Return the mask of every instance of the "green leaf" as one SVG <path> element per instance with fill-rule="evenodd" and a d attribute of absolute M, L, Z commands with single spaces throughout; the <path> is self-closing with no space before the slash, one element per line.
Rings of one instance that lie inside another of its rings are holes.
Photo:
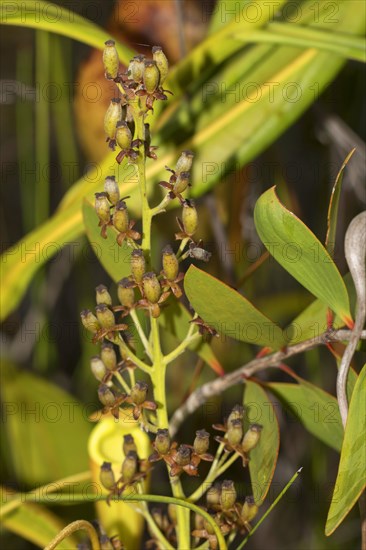
<path fill-rule="evenodd" d="M 189 328 L 189 323 L 192 319 L 192 316 L 183 304 L 175 300 L 174 302 L 170 302 L 168 307 L 162 310 L 162 314 L 158 318 L 159 323 L 166 331 L 175 336 L 177 340 L 181 342 L 185 338 Z M 225 372 L 219 361 L 216 357 L 210 345 L 206 342 L 201 341 L 197 343 L 193 343 L 187 348 L 198 354 L 218 375 L 222 376 Z"/>
<path fill-rule="evenodd" d="M 88 45 L 100 49 L 104 49 L 104 43 L 112 37 L 100 27 L 87 19 L 67 9 L 55 4 L 41 0 L 25 0 L 21 2 L 15 2 L 8 0 L 1 0 L 0 5 L 0 23 L 4 24 L 21 26 L 33 28 L 38 30 L 42 29 L 74 39 Z M 129 61 L 136 53 L 124 45 L 116 41 L 116 47 L 118 51 L 120 59 L 123 64 L 128 65 Z"/>
<path fill-rule="evenodd" d="M 365 451 L 366 431 L 366 417 L 365 413 L 366 393 L 366 364 L 360 374 L 353 392 L 346 424 L 338 472 L 333 495 L 328 514 L 325 530 L 327 536 L 331 535 L 334 531 L 343 521 L 355 504 L 364 490 L 366 485 L 366 455 Z"/>
<path fill-rule="evenodd" d="M 65 524 L 53 513 L 48 510 L 43 506 L 37 504 L 25 503 L 24 504 L 2 518 L 2 527 L 12 532 L 42 548 L 48 545 L 53 538 L 65 527 Z M 69 550 L 76 547 L 77 542 L 73 537 L 69 537 L 58 544 L 57 548 L 61 550 Z"/>
<path fill-rule="evenodd" d="M 324 443 L 335 450 L 340 451 L 342 445 L 343 435 L 343 430 L 337 400 L 330 394 L 318 387 L 295 375 L 298 384 L 288 383 L 267 383 L 265 386 L 285 403 L 286 407 L 305 428 Z"/>
<path fill-rule="evenodd" d="M 102 238 L 100 234 L 100 227 L 98 227 L 99 219 L 92 204 L 88 201 L 84 199 L 83 206 L 83 218 L 87 236 L 94 251 L 98 259 L 112 279 L 117 282 L 130 274 L 130 258 L 132 250 L 125 242 L 120 246 L 117 244 L 116 239 L 117 232 L 112 228 L 107 228 L 107 239 Z"/>
<path fill-rule="evenodd" d="M 88 422 L 83 405 L 68 393 L 49 382 L 28 372 L 18 370 L 3 362 L 1 395 L 4 415 L 2 444 L 9 457 L 9 466 L 19 482 L 32 486 L 65 477 L 74 473 L 88 468 L 87 441 L 92 426 Z"/>
<path fill-rule="evenodd" d="M 248 380 L 245 382 L 244 399 L 244 406 L 246 407 L 245 418 L 246 424 L 257 423 L 263 426 L 259 443 L 250 453 L 249 469 L 253 494 L 258 505 L 262 504 L 269 490 L 276 466 L 278 457 L 280 439 L 278 422 L 274 408 L 267 394 L 260 385 L 253 381 Z"/>
<path fill-rule="evenodd" d="M 339 204 L 341 193 L 344 171 L 349 161 L 356 150 L 355 147 L 348 155 L 343 163 L 341 168 L 337 176 L 333 187 L 328 209 L 327 220 L 327 232 L 325 242 L 325 246 L 327 250 L 332 257 L 334 256 L 334 252 L 336 236 L 337 221 L 338 217 Z"/>
<path fill-rule="evenodd" d="M 263 243 L 276 260 L 298 281 L 308 290 L 339 315 L 348 326 L 352 326 L 352 322 L 348 294 L 342 278 L 337 268 L 329 254 L 317 238 L 303 222 L 281 204 L 273 187 L 265 192 L 257 201 L 254 212 L 254 218 L 257 231 Z"/>
<path fill-rule="evenodd" d="M 212 276 L 191 265 L 184 279 L 184 286 L 186 294 L 193 308 L 204 321 L 219 332 L 238 340 L 269 347 L 273 349 L 278 349 L 285 345 L 285 341 L 281 328 L 260 312 L 243 296 L 228 286 Z"/>

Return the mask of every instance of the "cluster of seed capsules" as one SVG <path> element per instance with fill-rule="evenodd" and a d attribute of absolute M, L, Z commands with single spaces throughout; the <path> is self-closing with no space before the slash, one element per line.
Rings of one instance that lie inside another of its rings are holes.
<path fill-rule="evenodd" d="M 144 125 L 144 139 L 133 139 L 135 130 L 133 116 L 129 104 L 139 98 L 143 101 L 142 112 L 153 111 L 154 100 L 167 100 L 166 93 L 171 93 L 162 87 L 169 70 L 169 63 L 161 47 L 155 45 L 152 49 L 153 58 L 149 60 L 142 55 L 138 55 L 132 58 L 126 72 L 121 72 L 118 54 L 114 40 L 107 40 L 103 54 L 103 61 L 106 79 L 114 81 L 122 92 L 122 97 L 112 99 L 104 118 L 104 126 L 107 141 L 113 150 L 117 146 L 121 149 L 117 156 L 117 162 L 121 162 L 123 158 L 127 157 L 133 162 L 139 154 L 135 148 L 144 145 L 147 156 L 155 159 L 154 147 L 150 145 L 150 133 L 148 124 Z"/>
<path fill-rule="evenodd" d="M 201 461 L 213 462 L 214 456 L 209 453 L 210 435 L 205 429 L 198 430 L 192 445 L 186 444 L 178 445 L 177 441 L 172 441 L 167 429 L 158 429 L 154 440 L 152 444 L 154 451 L 147 460 L 139 459 L 136 446 L 133 437 L 129 434 L 124 436 L 123 447 L 124 459 L 122 463 L 121 476 L 117 479 L 112 469 L 112 463 L 104 462 L 100 471 L 100 480 L 103 487 L 109 491 L 108 502 L 115 496 L 121 495 L 123 491 L 144 479 L 155 462 L 163 460 L 168 467 L 169 475 L 173 477 L 180 476 L 184 473 L 193 476 L 198 477 L 198 467 Z M 253 496 L 246 497 L 243 503 L 238 502 L 238 496 L 233 481 L 229 480 L 224 480 L 213 483 L 206 493 L 206 503 L 205 510 L 209 513 L 220 528 L 223 535 L 250 531 L 252 521 L 258 513 L 258 508 Z M 261 426 L 254 424 L 244 433 L 243 427 L 244 407 L 236 405 L 223 425 L 214 425 L 215 429 L 224 430 L 226 435 L 215 439 L 224 445 L 225 453 L 235 452 L 241 455 L 244 467 L 248 464 L 250 451 L 256 447 L 260 439 Z M 169 506 L 167 515 L 160 509 L 154 508 L 151 513 L 157 525 L 172 544 L 176 541 L 175 531 L 176 519 L 175 506 Z M 201 515 L 195 515 L 195 528 L 191 534 L 198 539 L 207 539 L 209 548 L 217 549 L 217 540 L 211 525 Z M 241 425 L 241 431 L 239 427 L 239 421 Z M 153 538 L 150 542 L 152 546 Z"/>

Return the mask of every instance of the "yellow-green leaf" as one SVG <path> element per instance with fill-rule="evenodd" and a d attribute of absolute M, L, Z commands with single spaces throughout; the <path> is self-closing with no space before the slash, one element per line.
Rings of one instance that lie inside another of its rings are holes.
<path fill-rule="evenodd" d="M 281 328 L 263 314 L 242 295 L 214 277 L 191 265 L 186 275 L 184 281 L 185 292 L 193 308 L 204 321 L 220 333 L 235 339 L 262 346 L 267 346 L 273 349 L 278 349 L 285 345 L 285 340 Z"/>
<path fill-rule="evenodd" d="M 259 443 L 250 453 L 249 469 L 253 495 L 257 504 L 262 504 L 269 490 L 276 466 L 278 457 L 280 439 L 278 422 L 274 408 L 267 394 L 259 384 L 253 381 L 247 380 L 245 384 L 244 396 L 245 416 L 245 424 L 247 428 L 249 424 L 257 423 L 263 427 Z"/>
<path fill-rule="evenodd" d="M 366 452 L 365 448 L 366 434 L 366 364 L 362 370 L 358 378 L 351 398 L 340 459 L 339 467 L 336 482 L 325 529 L 325 535 L 330 536 L 334 531 L 343 521 L 355 504 L 366 487 Z"/>
<path fill-rule="evenodd" d="M 279 200 L 273 187 L 260 196 L 256 204 L 254 214 L 254 218 L 257 231 L 263 243 L 275 259 L 297 280 L 308 290 L 339 315 L 344 323 L 352 327 L 353 324 L 350 311 L 349 298 L 341 275 L 329 254 L 318 239 L 303 222 L 287 209 L 283 205 Z"/>

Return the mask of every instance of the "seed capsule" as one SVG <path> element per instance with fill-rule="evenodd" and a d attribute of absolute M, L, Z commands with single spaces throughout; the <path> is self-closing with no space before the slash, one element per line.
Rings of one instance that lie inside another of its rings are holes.
<path fill-rule="evenodd" d="M 193 201 L 186 200 L 183 206 L 182 219 L 184 230 L 187 235 L 192 236 L 196 231 L 198 227 L 198 215 Z"/>
<path fill-rule="evenodd" d="M 245 501 L 243 505 L 241 513 L 241 517 L 244 522 L 248 522 L 252 521 L 257 514 L 258 512 L 258 507 L 256 504 L 253 496 L 249 496 L 245 498 Z"/>
<path fill-rule="evenodd" d="M 116 368 L 117 364 L 117 356 L 112 344 L 108 343 L 106 343 L 102 345 L 101 350 L 101 358 L 106 368 L 110 371 L 114 370 Z"/>
<path fill-rule="evenodd" d="M 246 453 L 250 451 L 255 448 L 258 443 L 260 438 L 261 432 L 263 428 L 260 424 L 254 424 L 249 427 L 249 428 L 244 437 L 242 443 L 242 450 Z"/>
<path fill-rule="evenodd" d="M 121 470 L 123 482 L 126 483 L 132 481 L 138 470 L 138 459 L 136 451 L 130 451 L 126 456 L 122 464 L 122 468 Z"/>
<path fill-rule="evenodd" d="M 117 123 L 116 128 L 116 141 L 119 147 L 123 150 L 128 150 L 131 148 L 132 140 L 132 134 L 127 122 L 121 120 Z"/>
<path fill-rule="evenodd" d="M 163 250 L 162 265 L 163 263 L 163 271 L 165 276 L 168 281 L 174 281 L 177 277 L 179 269 L 179 263 L 170 245 L 167 245 Z"/>
<path fill-rule="evenodd" d="M 130 434 L 128 434 L 123 436 L 123 452 L 126 457 L 130 451 L 138 452 L 137 451 L 137 449 L 133 436 Z"/>
<path fill-rule="evenodd" d="M 110 140 L 114 139 L 116 132 L 116 128 L 117 124 L 122 118 L 122 109 L 121 102 L 120 98 L 113 98 L 111 101 L 104 118 L 104 127 L 105 133 Z"/>
<path fill-rule="evenodd" d="M 176 182 L 174 184 L 173 189 L 174 193 L 183 193 L 187 188 L 189 184 L 190 180 L 190 172 L 186 171 L 182 172 L 178 174 Z"/>
<path fill-rule="evenodd" d="M 237 499 L 237 495 L 233 481 L 229 480 L 224 480 L 221 486 L 220 504 L 223 510 L 227 510 L 231 509 L 234 505 Z"/>
<path fill-rule="evenodd" d="M 110 294 L 106 286 L 101 284 L 96 287 L 96 302 L 99 306 L 99 304 L 104 304 L 110 306 L 112 305 L 112 299 Z"/>
<path fill-rule="evenodd" d="M 157 65 L 155 61 L 145 61 L 145 69 L 143 79 L 144 85 L 146 90 L 148 94 L 153 94 L 159 86 L 160 77 L 160 73 Z"/>
<path fill-rule="evenodd" d="M 156 304 L 160 298 L 161 292 L 161 287 L 156 275 L 154 272 L 149 272 L 144 274 L 142 279 L 143 289 L 144 294 L 147 300 L 152 304 Z"/>
<path fill-rule="evenodd" d="M 98 397 L 101 403 L 105 406 L 113 406 L 116 400 L 116 398 L 113 392 L 107 385 L 103 384 L 101 384 L 98 389 Z"/>
<path fill-rule="evenodd" d="M 120 193 L 118 185 L 116 181 L 115 176 L 109 176 L 105 179 L 104 186 L 104 190 L 107 195 L 110 202 L 114 205 L 119 201 L 120 197 Z"/>
<path fill-rule="evenodd" d="M 193 151 L 187 150 L 186 150 L 181 153 L 181 155 L 178 160 L 176 165 L 175 172 L 176 174 L 180 174 L 182 172 L 190 172 L 192 166 L 194 155 Z"/>
<path fill-rule="evenodd" d="M 128 69 L 128 73 L 131 79 L 137 83 L 141 83 L 143 80 L 144 73 L 145 69 L 145 56 L 141 55 L 138 55 L 133 58 L 130 62 Z"/>
<path fill-rule="evenodd" d="M 162 85 L 166 78 L 168 74 L 169 70 L 169 65 L 168 60 L 161 48 L 160 46 L 155 46 L 152 48 L 153 58 L 153 59 L 156 63 L 159 70 L 160 76 L 160 85 Z"/>
<path fill-rule="evenodd" d="M 91 370 L 93 374 L 98 381 L 102 381 L 107 371 L 107 370 L 105 365 L 99 356 L 95 356 L 91 358 L 90 363 Z"/>
<path fill-rule="evenodd" d="M 103 328 L 111 328 L 115 326 L 115 320 L 113 312 L 104 304 L 101 304 L 96 307 L 96 312 L 97 318 L 100 324 Z"/>
<path fill-rule="evenodd" d="M 116 204 L 114 213 L 112 219 L 113 226 L 121 233 L 127 232 L 129 227 L 129 216 L 126 203 L 120 199 Z"/>
<path fill-rule="evenodd" d="M 105 42 L 105 47 L 103 53 L 103 63 L 105 71 L 107 78 L 111 79 L 115 79 L 118 75 L 119 63 L 119 59 L 117 50 L 115 46 L 115 42 L 113 40 L 109 40 Z"/>
<path fill-rule="evenodd" d="M 189 464 L 191 459 L 191 449 L 187 445 L 181 444 L 177 450 L 177 451 L 176 455 L 174 459 L 176 463 L 180 466 L 185 466 Z"/>
<path fill-rule="evenodd" d="M 99 219 L 104 223 L 108 223 L 110 220 L 110 203 L 109 203 L 107 194 L 104 192 L 100 193 L 95 193 L 95 210 L 97 214 Z"/>
<path fill-rule="evenodd" d="M 135 302 L 135 294 L 134 289 L 131 285 L 131 281 L 127 278 L 123 278 L 122 280 L 118 282 L 117 292 L 118 298 L 121 304 L 125 307 L 130 309 L 134 306 Z"/>
<path fill-rule="evenodd" d="M 199 430 L 197 431 L 196 432 L 196 436 L 193 444 L 194 450 L 198 455 L 204 454 L 208 451 L 209 445 L 209 439 L 210 435 L 207 431 L 203 430 Z"/>
<path fill-rule="evenodd" d="M 142 250 L 138 249 L 132 251 L 131 256 L 131 271 L 135 281 L 139 284 L 142 280 L 143 276 L 145 273 L 146 264 L 144 256 Z"/>
<path fill-rule="evenodd" d="M 98 320 L 94 314 L 90 311 L 90 310 L 86 309 L 80 313 L 82 323 L 85 328 L 90 332 L 94 334 L 101 328 Z"/>
<path fill-rule="evenodd" d="M 221 487 L 220 483 L 216 483 L 207 491 L 206 495 L 206 499 L 207 507 L 212 509 L 216 509 L 220 506 L 221 498 Z"/>
<path fill-rule="evenodd" d="M 242 420 L 240 419 L 235 419 L 230 422 L 230 423 L 228 427 L 227 434 L 227 438 L 230 444 L 233 446 L 239 445 L 242 440 L 243 436 L 243 427 Z"/>
<path fill-rule="evenodd" d="M 236 405 L 235 405 L 230 414 L 227 421 L 228 425 L 233 421 L 233 420 L 238 419 L 242 420 L 244 416 L 244 407 L 238 404 Z"/>
<path fill-rule="evenodd" d="M 138 381 L 131 389 L 130 397 L 131 397 L 132 402 L 136 404 L 137 405 L 141 405 L 146 400 L 148 389 L 148 384 L 144 382 Z"/>
<path fill-rule="evenodd" d="M 115 484 L 115 477 L 113 472 L 112 467 L 110 462 L 103 462 L 100 472 L 100 481 L 102 485 L 105 489 L 109 490 L 113 488 Z"/>
<path fill-rule="evenodd" d="M 168 429 L 158 429 L 157 432 L 154 443 L 155 443 L 155 447 L 157 451 L 160 455 L 165 455 L 169 452 L 171 444 L 171 442 Z"/>

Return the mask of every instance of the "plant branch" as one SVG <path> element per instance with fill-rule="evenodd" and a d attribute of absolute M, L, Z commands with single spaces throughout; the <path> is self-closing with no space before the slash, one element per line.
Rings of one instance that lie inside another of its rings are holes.
<path fill-rule="evenodd" d="M 317 337 L 299 343 L 287 348 L 283 351 L 278 351 L 267 356 L 254 359 L 233 372 L 216 379 L 203 385 L 191 394 L 187 400 L 173 415 L 170 424 L 170 431 L 173 437 L 187 417 L 194 412 L 211 397 L 218 395 L 234 385 L 244 381 L 249 377 L 256 373 L 271 367 L 275 367 L 291 357 L 312 349 L 320 345 L 324 345 L 331 342 L 349 341 L 353 332 L 349 330 L 331 330 Z M 360 335 L 360 339 L 366 339 L 366 329 Z"/>
<path fill-rule="evenodd" d="M 88 534 L 91 542 L 92 550 L 100 550 L 99 538 L 97 533 L 92 524 L 87 521 L 83 520 L 77 520 L 68 525 L 46 546 L 44 550 L 53 550 L 65 539 L 71 535 L 75 532 L 79 530 L 85 530 Z"/>

